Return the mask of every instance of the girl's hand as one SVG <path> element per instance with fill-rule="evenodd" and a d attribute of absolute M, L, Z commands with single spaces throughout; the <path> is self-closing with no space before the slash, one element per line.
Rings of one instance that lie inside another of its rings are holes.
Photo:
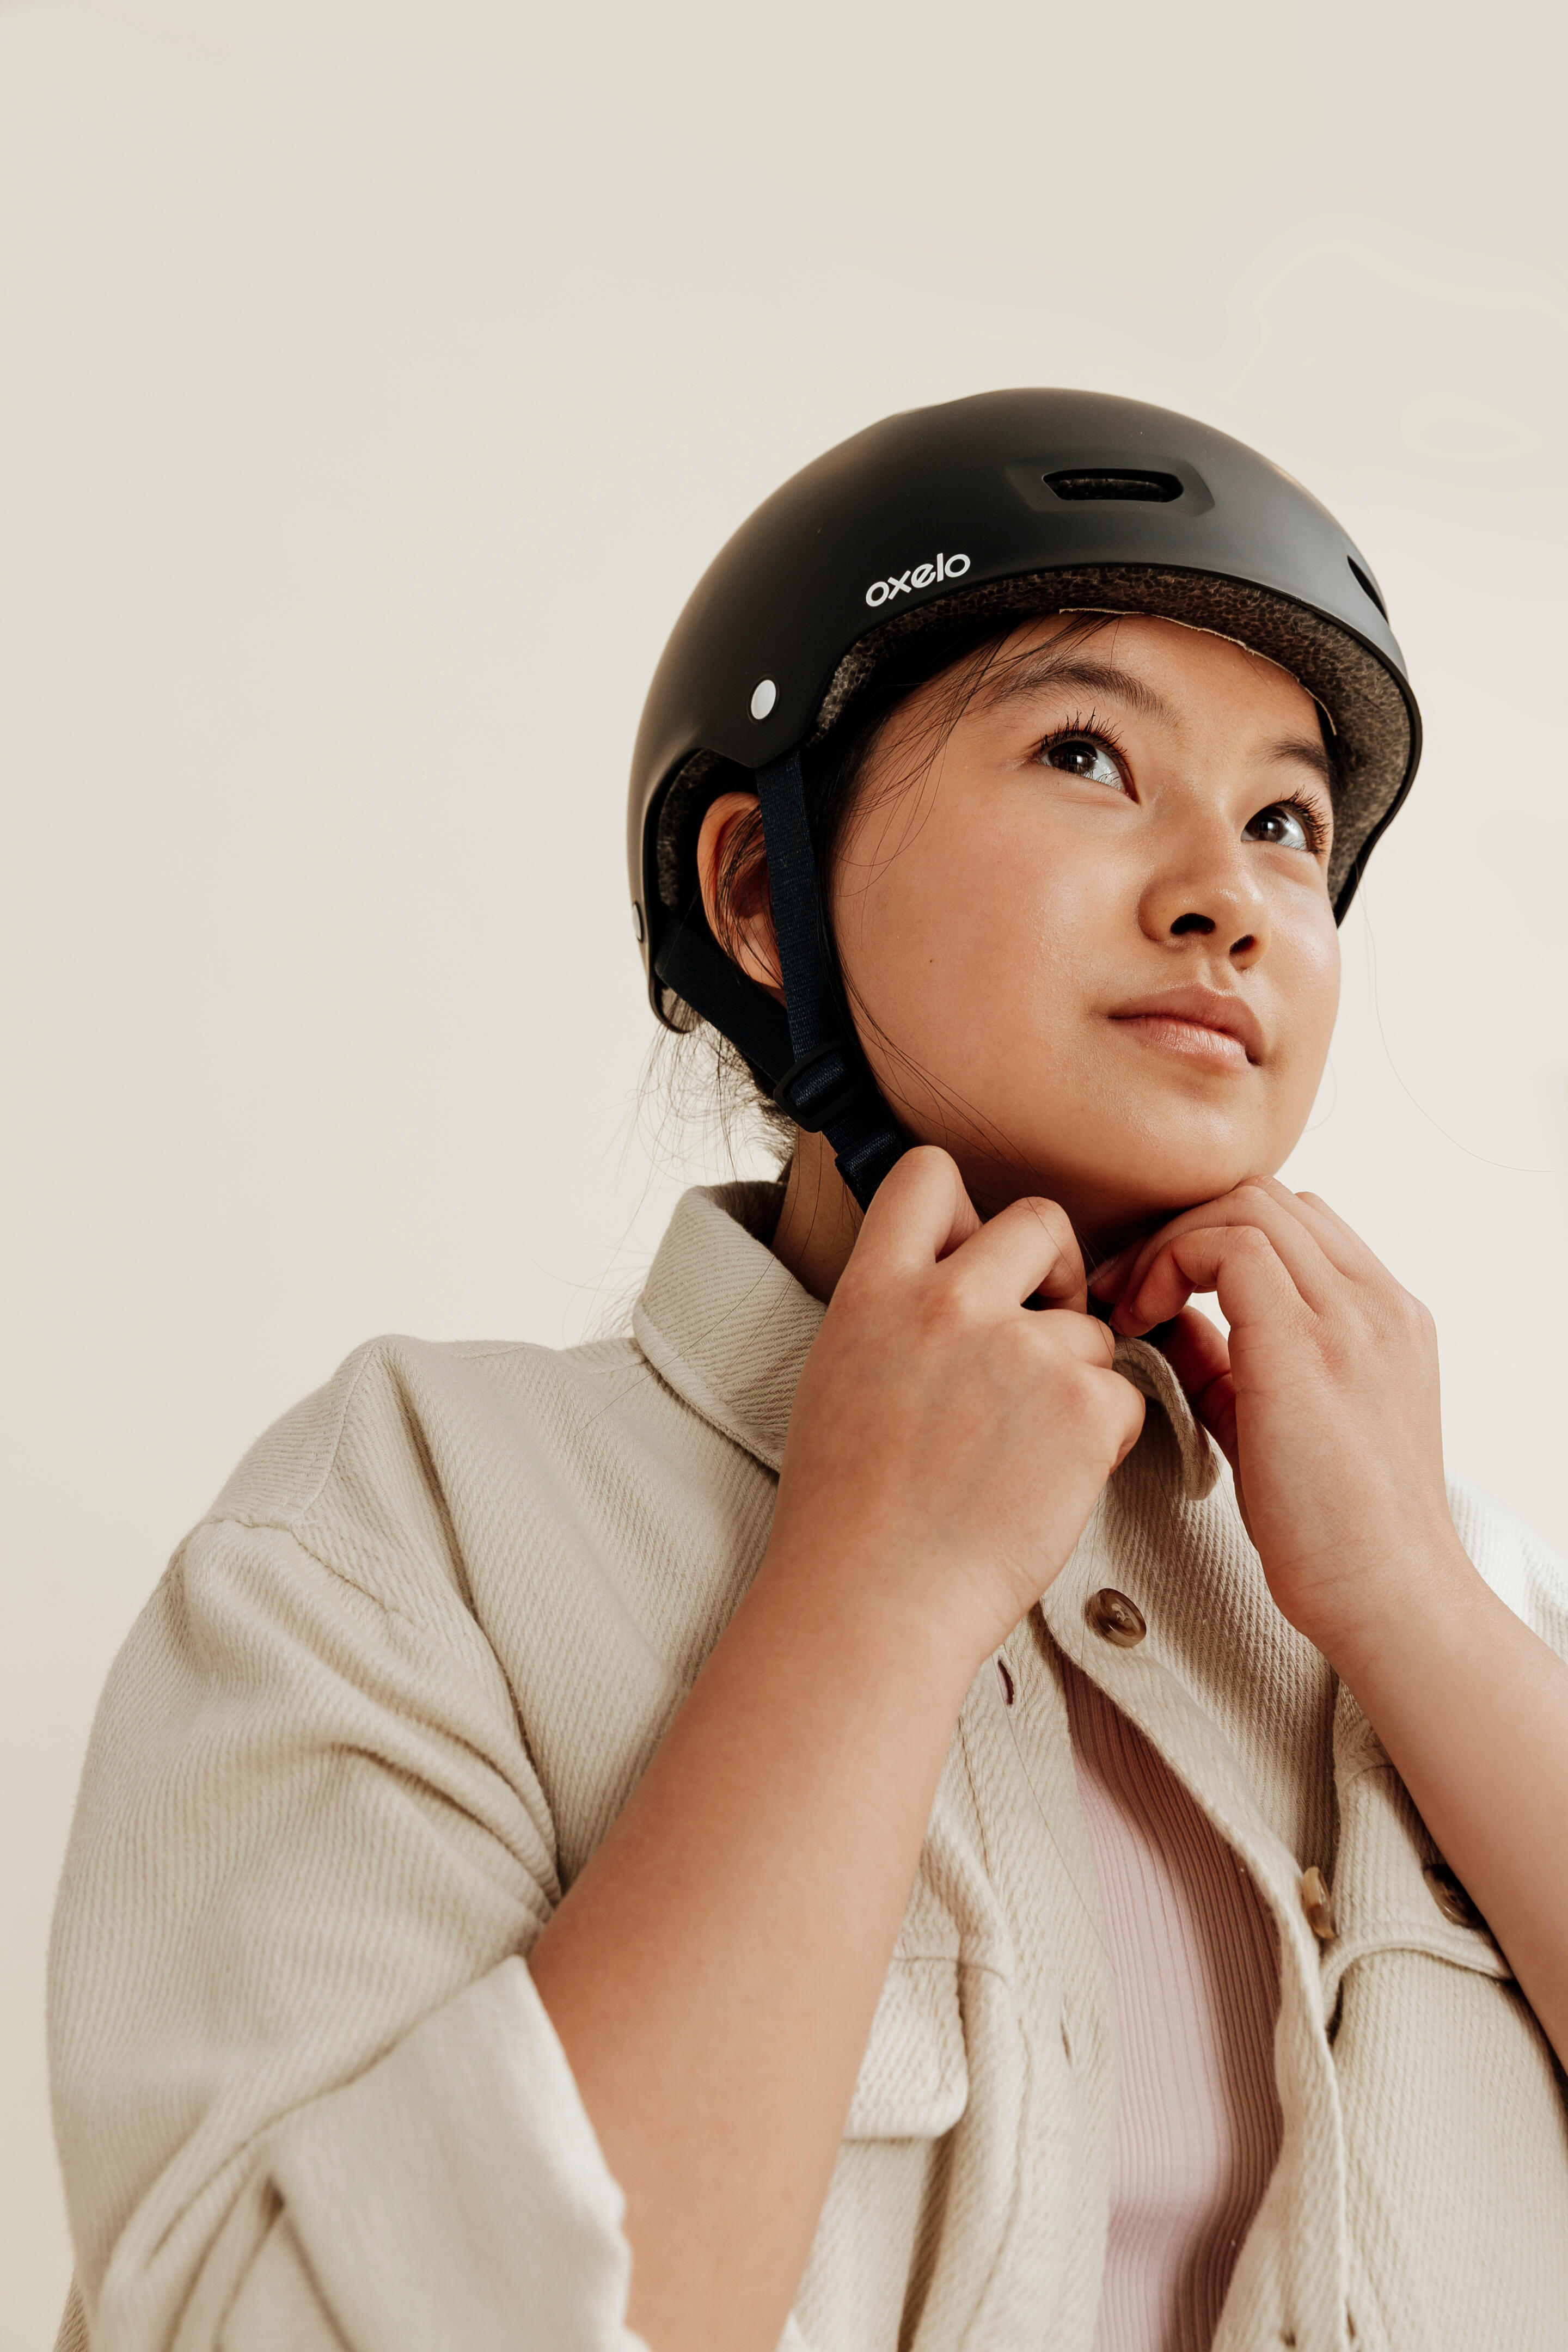
<path fill-rule="evenodd" d="M 1354 1233 L 1319 1198 L 1260 1179 L 1178 1217 L 1096 1271 L 1095 1296 L 1115 1302 L 1112 1328 L 1131 1337 L 1180 1315 L 1166 1351 L 1195 1409 L 1231 1463 L 1241 1508 L 1276 1601 L 1293 1624 L 1329 1654 L 1457 1549 L 1444 1485 L 1435 1324 L 1426 1309 L 1398 1285 Z M 1185 1303 L 1194 1291 L 1214 1291 L 1230 1325 L 1229 1339 Z"/>
<path fill-rule="evenodd" d="M 1020 1200 L 982 1226 L 949 1155 L 926 1146 L 901 1158 L 877 1193 L 805 1364 L 792 1413 L 770 1551 L 773 1561 L 850 1560 L 872 1606 L 920 1612 L 978 1662 L 1020 1622 L 1062 1569 L 1108 1476 L 1135 1444 L 1143 1419 L 1142 1397 L 1111 1368 L 1114 1342 L 1106 1327 L 1089 1316 L 1083 1263 L 1067 1215 L 1045 1199 Z M 1023 1302 L 1038 1294 L 1050 1311 L 1027 1311 Z"/>

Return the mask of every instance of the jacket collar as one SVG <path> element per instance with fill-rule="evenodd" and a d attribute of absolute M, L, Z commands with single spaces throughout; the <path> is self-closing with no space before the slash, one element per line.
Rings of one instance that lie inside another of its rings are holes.
<path fill-rule="evenodd" d="M 634 1337 L 652 1366 L 679 1395 L 710 1423 L 775 1472 L 780 1468 L 795 1387 L 826 1310 L 773 1255 L 763 1238 L 775 1224 L 783 1189 L 764 1182 L 690 1189 L 679 1199 L 632 1317 Z"/>
<path fill-rule="evenodd" d="M 676 1393 L 723 1433 L 775 1472 L 780 1468 L 795 1387 L 826 1310 L 773 1255 L 763 1236 L 772 1233 L 782 1197 L 778 1185 L 746 1182 L 689 1190 L 679 1199 L 632 1318 L 634 1335 L 648 1361 Z M 1163 1415 L 1176 1441 L 1184 1496 L 1200 1500 L 1215 1485 L 1217 1459 L 1166 1359 L 1147 1340 L 1118 1340 L 1115 1365 Z"/>

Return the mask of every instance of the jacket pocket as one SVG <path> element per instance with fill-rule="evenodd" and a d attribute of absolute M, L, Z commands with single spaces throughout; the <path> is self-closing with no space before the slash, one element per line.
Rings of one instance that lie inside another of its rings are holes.
<path fill-rule="evenodd" d="M 1341 1832 L 1333 1889 L 1340 1932 L 1324 1955 L 1322 1984 L 1326 2015 L 1331 2014 L 1341 1981 L 1359 1961 L 1386 1953 L 1425 1954 L 1476 1976 L 1511 1985 L 1513 1973 L 1486 1924 L 1441 1856 L 1402 1781 L 1384 1756 L 1364 1721 L 1358 1718 L 1361 1745 L 1352 1770 L 1344 1770 L 1343 1722 L 1348 1713 L 1342 1690 L 1335 1738 L 1342 1747 L 1338 1795 Z"/>
<path fill-rule="evenodd" d="M 848 2140 L 936 2138 L 952 2129 L 964 2111 L 968 2095 L 968 2075 L 956 1963 L 952 1958 L 895 1958 L 884 1983 L 845 2128 Z"/>
<path fill-rule="evenodd" d="M 1552 2051 L 1528 2003 L 1484 1933 L 1450 1927 L 1451 1945 L 1427 1932 L 1417 1916 L 1390 1922 L 1387 1937 L 1352 1955 L 1337 1987 L 1333 2053 L 1342 2131 L 1355 2352 L 1561 2352 L 1568 2299 L 1568 2117 Z"/>

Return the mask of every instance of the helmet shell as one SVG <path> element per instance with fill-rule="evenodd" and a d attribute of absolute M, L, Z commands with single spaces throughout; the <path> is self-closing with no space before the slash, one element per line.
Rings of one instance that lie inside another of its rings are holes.
<path fill-rule="evenodd" d="M 628 810 L 628 865 L 635 919 L 656 1010 L 660 997 L 651 971 L 661 929 L 683 892 L 659 877 L 659 806 L 671 783 L 699 753 L 752 771 L 785 754 L 874 667 L 879 633 L 921 625 L 913 615 L 992 601 L 1001 626 L 1029 610 L 1101 609 L 1153 613 L 1218 631 L 1267 655 L 1294 674 L 1330 714 L 1344 775 L 1330 884 L 1342 917 L 1372 845 L 1407 792 L 1420 751 L 1419 715 L 1370 564 L 1332 516 L 1288 474 L 1226 434 L 1163 409 L 1100 393 L 1021 388 L 893 415 L 832 448 L 786 481 L 734 533 L 690 594 L 649 686 L 634 755 Z"/>

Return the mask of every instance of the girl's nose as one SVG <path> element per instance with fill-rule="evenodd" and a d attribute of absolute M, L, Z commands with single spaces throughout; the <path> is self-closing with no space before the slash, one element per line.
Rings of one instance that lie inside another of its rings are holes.
<path fill-rule="evenodd" d="M 1167 862 L 1148 882 L 1139 908 L 1141 926 L 1146 936 L 1165 945 L 1198 939 L 1208 944 L 1210 955 L 1220 955 L 1242 969 L 1255 963 L 1265 951 L 1268 937 L 1268 903 L 1241 855 L 1241 844 L 1206 830 L 1204 844 L 1188 843 L 1184 856 Z"/>

